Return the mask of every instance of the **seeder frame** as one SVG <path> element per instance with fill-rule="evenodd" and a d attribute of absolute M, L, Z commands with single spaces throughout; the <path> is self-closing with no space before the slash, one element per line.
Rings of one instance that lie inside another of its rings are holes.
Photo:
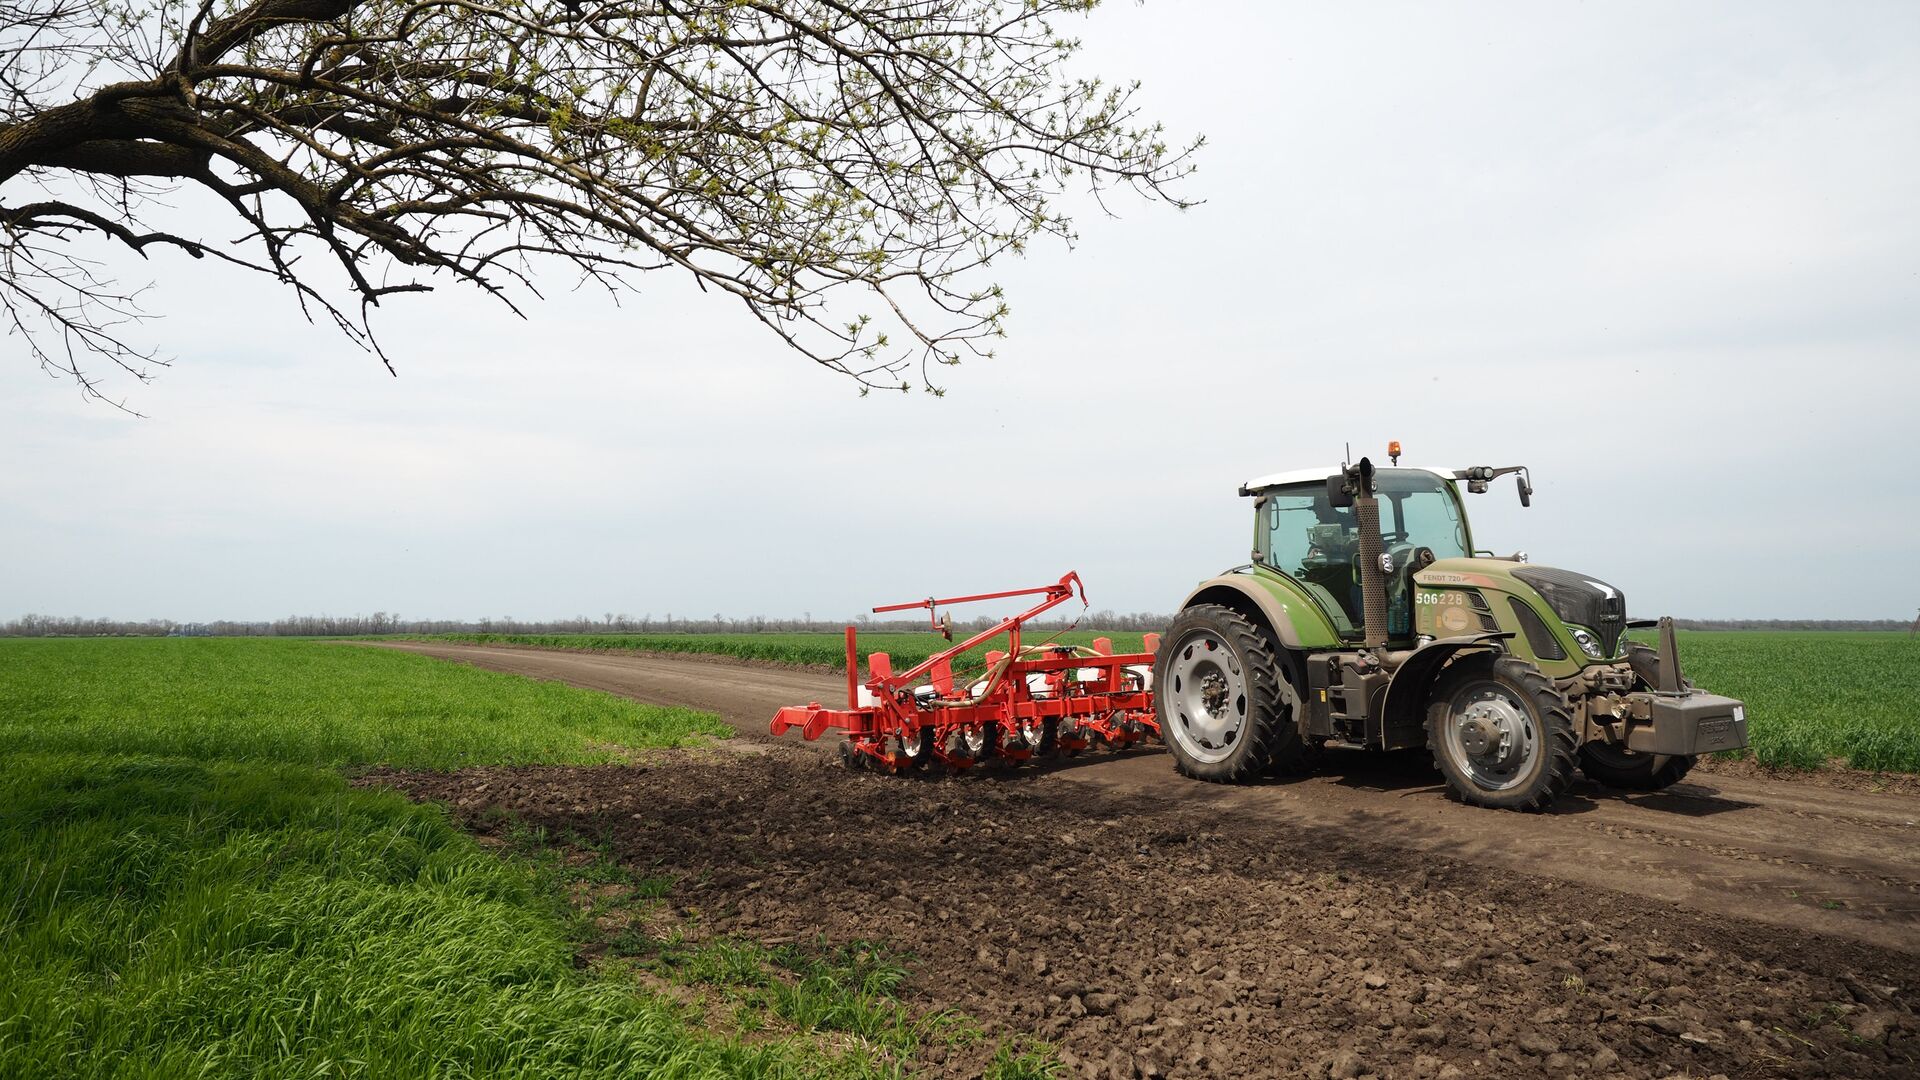
<path fill-rule="evenodd" d="M 942 621 L 939 607 L 1026 596 L 1043 597 L 1039 602 L 895 675 L 887 652 L 870 653 L 865 683 L 859 681 L 856 627 L 846 627 L 847 705 L 841 710 L 816 703 L 780 708 L 769 725 L 775 737 L 797 727 L 809 742 L 831 729 L 845 732 L 840 752 L 848 765 L 898 772 L 938 762 L 958 772 L 992 756 L 1017 761 L 1058 752 L 1072 754 L 1097 743 L 1119 747 L 1158 737 L 1150 675 L 1159 635 L 1147 634 L 1143 653 L 1114 654 L 1109 638 L 1097 638 L 1091 647 L 1050 644 L 1022 646 L 1022 625 L 1077 595 L 1086 603 L 1085 589 L 1077 573 L 1069 572 L 1052 585 L 880 606 L 874 613 L 926 609 L 934 628 L 951 639 L 951 620 Z M 985 677 L 964 687 L 955 687 L 953 665 L 957 657 L 1003 634 L 1007 637 L 1007 650 L 987 652 Z"/>

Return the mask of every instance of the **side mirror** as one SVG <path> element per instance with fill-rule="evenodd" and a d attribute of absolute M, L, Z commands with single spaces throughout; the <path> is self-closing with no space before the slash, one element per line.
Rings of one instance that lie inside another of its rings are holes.
<path fill-rule="evenodd" d="M 1531 501 L 1532 489 L 1524 472 L 1516 474 L 1516 483 L 1520 501 L 1523 507 L 1530 507 Z"/>
<path fill-rule="evenodd" d="M 1330 506 L 1337 508 L 1351 507 L 1353 503 L 1353 496 L 1346 488 L 1344 475 L 1338 474 L 1327 477 L 1327 495 Z"/>

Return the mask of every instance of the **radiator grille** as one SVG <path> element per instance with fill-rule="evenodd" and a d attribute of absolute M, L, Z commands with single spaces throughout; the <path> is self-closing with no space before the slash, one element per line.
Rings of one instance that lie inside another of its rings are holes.
<path fill-rule="evenodd" d="M 1509 597 L 1509 603 L 1533 652 L 1541 659 L 1552 660 L 1565 659 L 1567 655 L 1558 640 L 1544 621 L 1527 603 L 1516 597 Z"/>

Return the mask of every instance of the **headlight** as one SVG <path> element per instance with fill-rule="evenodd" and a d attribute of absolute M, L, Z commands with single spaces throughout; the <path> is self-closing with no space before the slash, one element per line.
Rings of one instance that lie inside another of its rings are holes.
<path fill-rule="evenodd" d="M 1569 632 L 1576 643 L 1591 659 L 1605 659 L 1606 655 L 1597 637 L 1590 631 L 1583 627 L 1577 626 L 1568 626 Z"/>

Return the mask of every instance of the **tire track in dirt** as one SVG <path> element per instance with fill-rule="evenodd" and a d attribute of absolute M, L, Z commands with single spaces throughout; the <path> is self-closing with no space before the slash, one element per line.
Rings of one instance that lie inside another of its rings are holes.
<path fill-rule="evenodd" d="M 1216 787 L 1178 777 L 1163 753 L 1087 756 L 1024 772 L 1034 782 L 1177 799 L 1197 826 L 1242 837 L 1311 827 L 1355 844 L 1428 853 L 1499 872 L 1530 874 L 1620 894 L 1623 906 L 1638 896 L 1716 916 L 1751 920 L 1798 932 L 1831 935 L 1907 953 L 1920 953 L 1920 796 L 1715 772 L 1709 764 L 1666 793 L 1615 793 L 1584 782 L 1550 814 L 1525 816 L 1473 809 L 1450 802 L 1424 754 L 1334 754 L 1328 768 L 1315 777 L 1243 787 Z M 845 684 L 839 676 L 677 656 L 598 654 L 421 643 L 383 643 L 390 647 L 605 691 L 652 703 L 715 711 L 747 740 L 767 741 L 766 722 L 778 705 L 840 700 Z M 961 778 L 957 784 L 994 784 L 987 775 Z"/>

